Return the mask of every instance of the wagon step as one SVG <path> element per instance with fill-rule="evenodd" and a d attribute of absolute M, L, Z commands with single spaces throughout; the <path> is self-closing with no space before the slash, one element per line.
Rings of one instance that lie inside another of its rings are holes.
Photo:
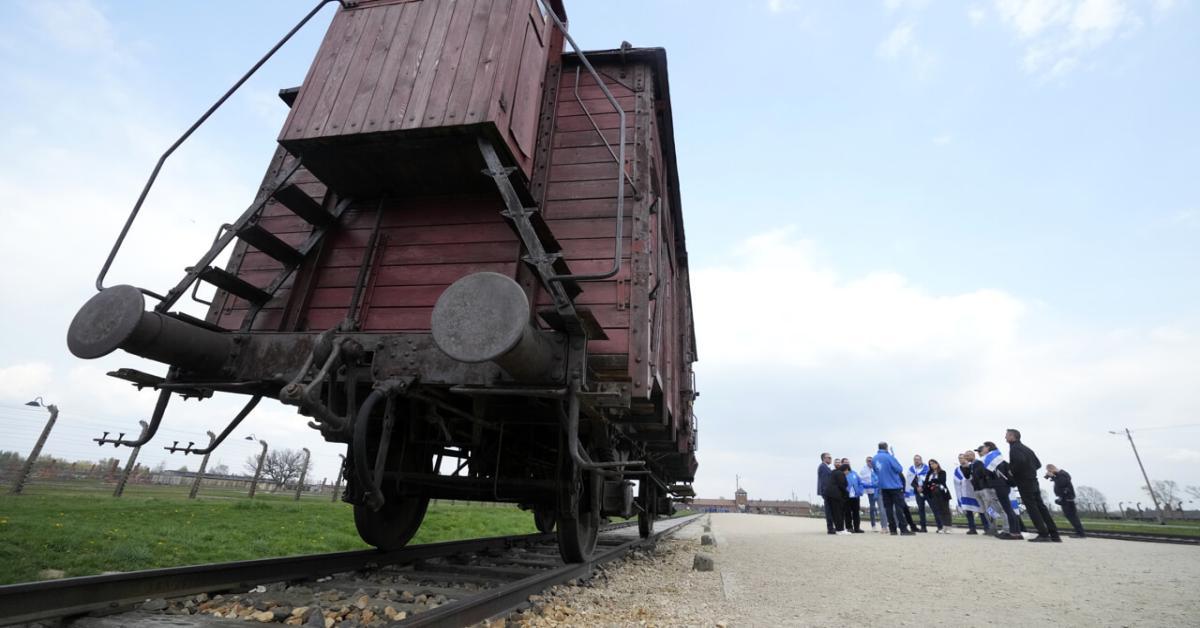
<path fill-rule="evenodd" d="M 209 266 L 199 273 L 199 278 L 249 302 L 260 306 L 270 301 L 271 294 L 253 285 L 225 270 L 217 267 Z"/>
<path fill-rule="evenodd" d="M 238 232 L 238 237 L 257 249 L 287 266 L 295 266 L 300 264 L 305 256 L 299 251 L 262 227 L 258 224 L 249 224 Z"/>
<path fill-rule="evenodd" d="M 337 218 L 327 211 L 315 200 L 300 188 L 297 184 L 291 183 L 278 188 L 272 194 L 272 198 L 309 223 L 318 227 L 325 227 L 331 225 Z"/>

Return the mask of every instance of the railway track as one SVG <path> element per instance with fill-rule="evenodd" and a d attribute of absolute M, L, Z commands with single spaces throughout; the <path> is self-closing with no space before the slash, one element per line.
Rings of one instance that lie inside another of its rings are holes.
<path fill-rule="evenodd" d="M 654 543 L 702 515 L 658 521 L 658 530 L 647 539 L 639 538 L 635 522 L 610 525 L 602 530 L 597 551 L 584 563 L 564 564 L 558 556 L 553 533 L 487 538 L 413 546 L 391 551 L 370 550 L 159 569 L 0 586 L 0 625 L 64 619 L 81 628 L 101 628 L 135 626 L 215 626 L 228 622 L 252 620 L 307 626 L 326 626 L 318 616 L 325 611 L 345 612 L 362 626 L 376 619 L 398 626 L 461 626 L 481 621 L 527 604 L 529 598 L 555 585 L 589 577 L 594 568 Z"/>
<path fill-rule="evenodd" d="M 1086 534 L 1090 538 L 1175 544 L 1188 545 L 1200 545 L 1200 536 L 1191 536 L 1134 532 L 1121 532 L 1086 530 Z M 1064 529 L 1060 525 L 1060 533 L 1065 536 L 1070 534 L 1069 528 Z M 954 524 L 955 529 L 967 529 L 966 524 Z"/>

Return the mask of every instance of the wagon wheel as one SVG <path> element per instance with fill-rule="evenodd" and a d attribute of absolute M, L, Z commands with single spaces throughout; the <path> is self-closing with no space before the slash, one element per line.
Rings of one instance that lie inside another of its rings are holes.
<path fill-rule="evenodd" d="M 419 529 L 427 509 L 429 497 L 404 497 L 388 496 L 385 505 L 377 512 L 362 504 L 354 504 L 354 517 L 356 529 L 363 541 L 381 550 L 397 549 L 407 544 Z"/>
<path fill-rule="evenodd" d="M 561 558 L 568 563 L 584 562 L 596 549 L 600 521 L 600 475 L 582 469 L 571 459 L 564 439 L 560 452 L 560 465 L 557 537 Z"/>
<path fill-rule="evenodd" d="M 548 533 L 553 531 L 555 527 L 557 516 L 557 512 L 553 507 L 547 506 L 534 507 L 534 519 L 535 525 L 538 531 L 544 533 Z"/>
<path fill-rule="evenodd" d="M 380 509 L 374 510 L 364 503 L 354 503 L 354 519 L 356 528 L 363 541 L 381 550 L 397 549 L 407 544 L 417 532 L 424 518 L 430 499 L 423 496 L 402 496 L 396 484 L 385 484 L 381 488 L 384 498 L 384 504 Z M 421 422 L 409 422 L 401 412 L 387 452 L 386 469 L 411 473 L 432 473 L 432 459 L 422 447 L 414 442 Z M 367 459 L 373 464 L 377 454 L 382 433 L 381 420 L 373 420 L 365 431 Z M 359 487 L 366 484 L 359 482 Z"/>
<path fill-rule="evenodd" d="M 648 476 L 639 482 L 639 491 L 638 500 L 640 508 L 638 515 L 638 527 L 640 538 L 648 538 L 653 532 L 655 520 L 657 516 L 657 491 L 654 482 Z"/>

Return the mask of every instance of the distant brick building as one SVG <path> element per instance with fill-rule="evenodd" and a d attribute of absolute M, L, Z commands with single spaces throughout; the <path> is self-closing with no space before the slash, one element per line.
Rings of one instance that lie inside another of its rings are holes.
<path fill-rule="evenodd" d="M 698 512 L 738 512 L 754 514 L 774 514 L 796 516 L 809 516 L 812 511 L 812 505 L 808 501 L 788 500 L 749 500 L 747 492 L 739 487 L 735 492 L 735 498 L 731 500 L 723 498 L 714 499 L 698 498 L 691 500 L 688 507 Z"/>

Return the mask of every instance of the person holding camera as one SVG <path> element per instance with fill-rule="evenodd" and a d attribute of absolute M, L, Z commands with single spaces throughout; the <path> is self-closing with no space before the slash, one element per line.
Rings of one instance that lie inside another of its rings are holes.
<path fill-rule="evenodd" d="M 1075 492 L 1070 474 L 1052 464 L 1047 464 L 1045 478 L 1052 480 L 1056 498 L 1055 503 L 1060 506 L 1064 514 L 1074 529 L 1075 533 L 1069 536 L 1073 538 L 1086 538 L 1086 536 L 1077 511 Z"/>

